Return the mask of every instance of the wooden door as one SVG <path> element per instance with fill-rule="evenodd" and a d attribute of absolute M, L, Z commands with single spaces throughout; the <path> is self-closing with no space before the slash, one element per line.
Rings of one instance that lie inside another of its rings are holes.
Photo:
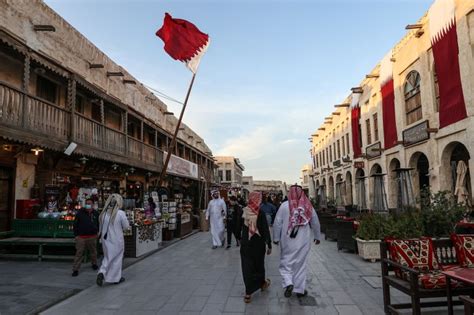
<path fill-rule="evenodd" d="M 0 167 L 0 231 L 6 231 L 10 229 L 11 220 L 13 211 L 12 196 L 13 191 L 12 168 Z"/>

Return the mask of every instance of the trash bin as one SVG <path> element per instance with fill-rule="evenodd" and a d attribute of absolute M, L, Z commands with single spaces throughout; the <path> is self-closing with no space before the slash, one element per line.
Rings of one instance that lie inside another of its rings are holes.
<path fill-rule="evenodd" d="M 209 229 L 209 225 L 207 220 L 206 222 L 206 218 L 205 214 L 206 210 L 201 210 L 200 213 L 200 230 L 203 231 L 208 231 Z"/>

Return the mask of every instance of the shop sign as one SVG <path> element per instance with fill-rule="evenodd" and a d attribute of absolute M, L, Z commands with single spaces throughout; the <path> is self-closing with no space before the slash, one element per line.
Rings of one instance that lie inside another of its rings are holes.
<path fill-rule="evenodd" d="M 167 171 L 168 173 L 180 176 L 198 179 L 198 165 L 196 164 L 181 158 L 172 154 L 168 164 Z M 164 155 L 164 159 L 163 160 L 165 161 L 167 153 L 165 151 Z"/>
<path fill-rule="evenodd" d="M 380 156 L 382 152 L 381 147 L 381 142 L 378 142 L 371 145 L 366 148 L 366 155 L 367 159 L 375 158 L 376 157 Z"/>
<path fill-rule="evenodd" d="M 342 165 L 341 160 L 337 160 L 333 162 L 333 166 L 336 167 L 340 167 Z"/>
<path fill-rule="evenodd" d="M 358 161 L 354 162 L 354 167 L 358 169 L 364 169 L 364 161 Z"/>
<path fill-rule="evenodd" d="M 409 146 L 429 139 L 430 138 L 430 134 L 428 131 L 429 127 L 429 123 L 427 119 L 426 121 L 407 129 L 403 131 L 403 142 L 404 146 Z"/>

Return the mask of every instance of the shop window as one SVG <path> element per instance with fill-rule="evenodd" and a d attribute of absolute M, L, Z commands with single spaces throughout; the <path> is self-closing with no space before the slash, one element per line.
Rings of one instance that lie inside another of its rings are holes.
<path fill-rule="evenodd" d="M 219 180 L 222 182 L 224 180 L 223 177 L 223 171 L 221 170 L 218 171 Z"/>
<path fill-rule="evenodd" d="M 57 104 L 58 96 L 58 88 L 57 84 L 41 76 L 37 76 L 36 92 L 37 96 L 47 101 L 52 103 Z"/>
<path fill-rule="evenodd" d="M 232 171 L 230 170 L 226 170 L 226 181 L 232 181 Z"/>
<path fill-rule="evenodd" d="M 411 71 L 408 75 L 404 87 L 404 91 L 406 110 L 406 114 L 407 124 L 409 125 L 421 119 L 422 119 L 421 91 L 420 87 L 421 79 L 420 74 L 416 71 Z"/>
<path fill-rule="evenodd" d="M 374 141 L 379 141 L 378 123 L 378 116 L 376 112 L 375 114 L 373 114 L 374 133 Z"/>
<path fill-rule="evenodd" d="M 368 119 L 366 120 L 366 124 L 367 140 L 367 145 L 370 145 L 372 142 L 371 136 L 370 119 Z"/>

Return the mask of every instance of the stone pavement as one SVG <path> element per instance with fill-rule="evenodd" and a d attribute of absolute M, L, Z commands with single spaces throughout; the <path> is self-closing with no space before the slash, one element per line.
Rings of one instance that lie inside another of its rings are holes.
<path fill-rule="evenodd" d="M 124 273 L 127 281 L 119 285 L 109 285 L 102 287 L 93 286 L 47 310 L 43 314 L 200 314 L 212 315 L 217 314 L 344 314 L 352 315 L 363 314 L 383 314 L 382 291 L 380 285 L 379 264 L 366 262 L 354 254 L 337 251 L 335 242 L 323 241 L 320 246 L 313 246 L 309 259 L 308 292 L 315 298 L 316 306 L 302 306 L 296 296 L 288 299 L 283 296 L 278 269 L 279 254 L 276 245 L 271 256 L 266 256 L 267 275 L 272 281 L 272 285 L 267 292 L 254 294 L 252 303 L 246 305 L 243 301 L 244 288 L 240 268 L 239 250 L 235 247 L 229 250 L 221 249 L 211 250 L 210 233 L 199 233 L 143 260 L 126 269 Z M 435 312 L 426 312 L 426 314 L 445 314 L 446 310 L 439 310 Z M 393 300 L 407 299 L 402 296 L 394 295 Z"/>

